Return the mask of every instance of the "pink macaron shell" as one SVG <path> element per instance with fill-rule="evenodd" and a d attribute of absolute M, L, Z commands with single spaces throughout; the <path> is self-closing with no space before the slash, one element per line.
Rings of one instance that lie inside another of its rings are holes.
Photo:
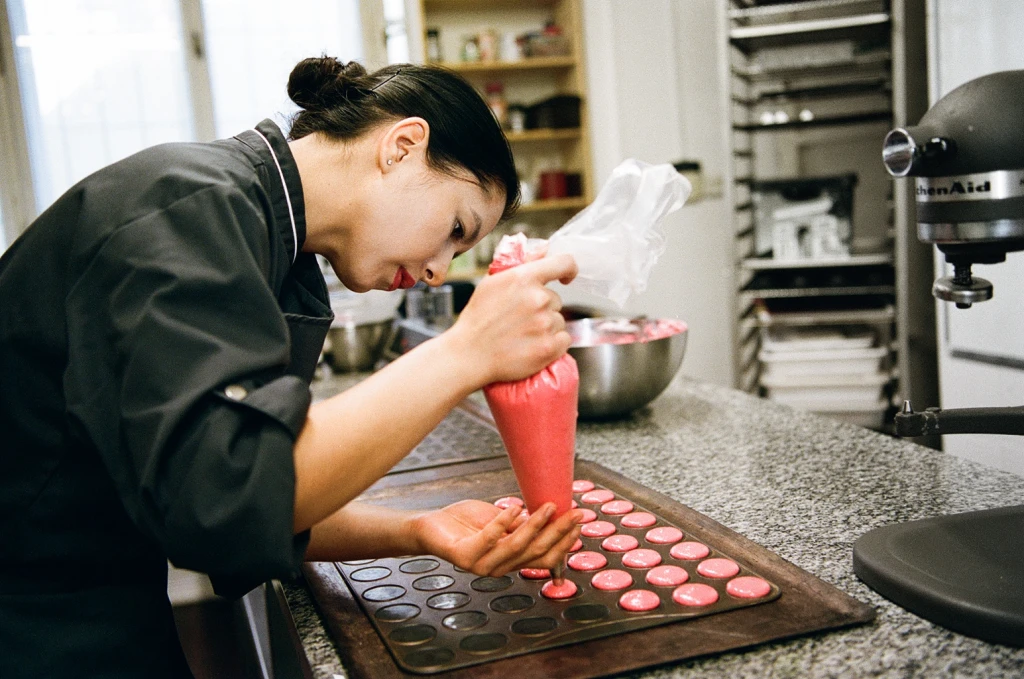
<path fill-rule="evenodd" d="M 569 550 L 570 553 L 577 552 L 582 549 L 583 543 L 581 539 L 577 538 Z"/>
<path fill-rule="evenodd" d="M 677 603 L 686 606 L 698 607 L 711 605 L 717 601 L 719 596 L 716 590 L 712 587 L 708 585 L 699 583 L 688 583 L 679 586 L 673 592 L 672 598 Z"/>
<path fill-rule="evenodd" d="M 652 526 L 658 521 L 655 516 L 646 512 L 633 512 L 623 516 L 620 521 L 621 526 L 628 528 L 640 528 Z"/>
<path fill-rule="evenodd" d="M 523 500 L 514 496 L 509 496 L 500 498 L 494 501 L 494 505 L 501 509 L 505 509 L 511 506 L 523 507 L 524 503 Z"/>
<path fill-rule="evenodd" d="M 581 536 L 594 538 L 599 537 L 607 537 L 616 533 L 616 527 L 612 523 L 598 520 L 583 524 L 581 527 Z"/>
<path fill-rule="evenodd" d="M 551 574 L 549 569 L 531 568 L 522 568 L 519 572 L 523 578 L 531 580 L 539 580 L 551 578 Z"/>
<path fill-rule="evenodd" d="M 615 499 L 615 496 L 613 492 L 605 489 L 598 489 L 587 492 L 581 496 L 581 501 L 590 504 L 601 504 L 609 502 Z"/>
<path fill-rule="evenodd" d="M 720 579 L 733 577 L 740 571 L 739 566 L 731 560 L 723 558 L 713 558 L 702 561 L 697 567 L 697 572 L 704 577 Z"/>
<path fill-rule="evenodd" d="M 594 588 L 605 591 L 613 591 L 626 589 L 633 584 L 633 579 L 631 575 L 625 571 L 614 569 L 607 569 L 597 573 L 591 578 L 591 583 Z"/>
<path fill-rule="evenodd" d="M 670 549 L 670 556 L 677 559 L 684 560 L 699 560 L 707 557 L 710 552 L 709 548 L 705 545 L 698 542 L 689 541 L 677 543 Z"/>
<path fill-rule="evenodd" d="M 650 530 L 646 533 L 645 538 L 648 542 L 655 544 L 670 544 L 678 542 L 684 537 L 682 531 L 675 527 L 669 526 L 662 526 Z"/>
<path fill-rule="evenodd" d="M 579 523 L 588 523 L 597 520 L 597 515 L 595 511 L 588 508 L 584 508 L 580 510 L 582 514 L 582 519 Z"/>
<path fill-rule="evenodd" d="M 560 584 L 556 584 L 554 580 L 550 580 L 543 585 L 541 591 L 542 596 L 549 599 L 564 599 L 572 597 L 577 593 L 578 589 L 575 583 L 571 580 L 567 578 L 563 578 Z"/>
<path fill-rule="evenodd" d="M 624 566 L 632 568 L 651 568 L 658 565 L 663 561 L 660 553 L 654 550 L 643 548 L 641 549 L 633 549 L 627 552 L 623 555 L 622 562 Z"/>
<path fill-rule="evenodd" d="M 605 514 L 612 515 L 624 515 L 633 511 L 634 507 L 633 503 L 627 500 L 615 500 L 605 503 L 600 507 L 600 511 Z"/>
<path fill-rule="evenodd" d="M 728 582 L 726 586 L 727 593 L 738 598 L 760 598 L 769 594 L 771 590 L 771 585 L 766 581 L 761 578 L 754 576 L 743 576 L 732 579 Z"/>
<path fill-rule="evenodd" d="M 575 493 L 584 493 L 593 490 L 595 486 L 592 481 L 583 479 L 578 479 L 573 481 L 572 486 L 572 491 Z"/>
<path fill-rule="evenodd" d="M 611 536 L 603 540 L 601 544 L 602 549 L 613 552 L 627 552 L 636 549 L 639 544 L 638 540 L 634 537 L 630 535 L 621 534 Z"/>
<path fill-rule="evenodd" d="M 656 594 L 648 590 L 638 590 L 626 591 L 619 599 L 619 606 L 625 610 L 635 612 L 648 611 L 657 608 L 660 604 L 660 597 Z"/>
<path fill-rule="evenodd" d="M 568 566 L 574 570 L 583 571 L 591 571 L 598 570 L 605 567 L 608 562 L 606 557 L 601 553 L 590 551 L 581 551 L 569 557 L 567 562 Z"/>
<path fill-rule="evenodd" d="M 679 566 L 671 565 L 661 565 L 653 568 L 647 572 L 645 579 L 647 583 L 656 586 L 678 586 L 688 581 L 689 575 L 687 571 Z"/>

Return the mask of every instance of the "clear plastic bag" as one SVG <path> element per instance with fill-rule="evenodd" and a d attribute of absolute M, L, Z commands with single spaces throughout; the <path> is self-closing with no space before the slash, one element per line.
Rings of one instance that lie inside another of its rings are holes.
<path fill-rule="evenodd" d="M 548 254 L 568 253 L 574 256 L 580 272 L 571 286 L 610 299 L 621 308 L 632 294 L 645 290 L 651 269 L 665 249 L 665 238 L 660 224 L 665 216 L 681 208 L 691 193 L 691 183 L 670 164 L 651 165 L 634 159 L 628 159 L 616 167 L 592 204 L 576 215 L 550 237 L 547 249 Z"/>

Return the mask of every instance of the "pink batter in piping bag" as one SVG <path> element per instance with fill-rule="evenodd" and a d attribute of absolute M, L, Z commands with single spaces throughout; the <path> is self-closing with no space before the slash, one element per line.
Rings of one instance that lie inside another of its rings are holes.
<path fill-rule="evenodd" d="M 547 502 L 552 502 L 557 506 L 553 519 L 571 509 L 579 376 L 575 359 L 566 354 L 536 374 L 516 382 L 497 382 L 485 386 L 483 391 L 506 449 L 527 508 L 531 513 Z M 526 236 L 518 235 L 503 238 L 496 251 L 488 273 L 493 274 L 543 256 L 543 249 L 531 253 Z M 553 573 L 555 581 L 561 581 L 563 568 L 559 567 Z"/>

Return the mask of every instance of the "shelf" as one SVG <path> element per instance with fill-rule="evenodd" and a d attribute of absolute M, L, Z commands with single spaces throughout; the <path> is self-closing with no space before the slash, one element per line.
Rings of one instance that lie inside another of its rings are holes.
<path fill-rule="evenodd" d="M 774 288 L 741 290 L 742 294 L 751 298 L 770 299 L 806 297 L 873 295 L 895 295 L 895 285 L 867 285 L 860 286 L 793 288 Z"/>
<path fill-rule="evenodd" d="M 784 123 L 770 124 L 761 124 L 733 125 L 732 129 L 737 131 L 750 132 L 785 130 L 831 126 L 851 125 L 882 121 L 891 122 L 892 116 L 890 111 L 882 111 L 846 116 L 836 116 L 824 118 L 817 118 L 807 121 L 796 120 Z"/>
<path fill-rule="evenodd" d="M 577 140 L 581 137 L 581 130 L 577 128 L 554 129 L 550 128 L 534 129 L 519 132 L 506 132 L 506 137 L 510 143 L 546 141 Z"/>
<path fill-rule="evenodd" d="M 541 200 L 537 200 L 531 203 L 519 206 L 519 213 L 531 213 L 548 211 L 567 210 L 576 210 L 584 208 L 588 203 L 584 197 L 575 197 Z"/>
<path fill-rule="evenodd" d="M 840 258 L 829 260 L 813 260 L 783 261 L 766 258 L 749 258 L 742 260 L 741 264 L 744 269 L 756 271 L 761 270 L 793 269 L 866 266 L 893 264 L 893 253 L 874 253 L 870 254 L 851 255 L 847 258 Z"/>
<path fill-rule="evenodd" d="M 849 7 L 861 5 L 867 5 L 878 6 L 882 3 L 878 0 L 794 0 L 772 4 L 757 4 L 757 0 L 750 0 L 751 7 L 729 9 L 729 19 L 748 19 L 783 14 L 787 14 L 825 10 L 835 10 L 841 7 Z"/>
<path fill-rule="evenodd" d="M 888 78 L 876 77 L 869 80 L 863 80 L 830 85 L 784 89 L 764 92 L 754 98 L 748 100 L 740 99 L 735 100 L 738 104 L 747 105 L 754 105 L 759 103 L 784 101 L 789 102 L 805 102 L 854 96 L 862 96 L 868 94 L 880 94 L 891 97 L 891 88 Z"/>
<path fill-rule="evenodd" d="M 449 62 L 442 62 L 437 65 L 459 73 L 488 73 L 533 70 L 573 68 L 577 65 L 574 56 L 557 56 L 555 57 L 530 57 L 515 61 L 488 61 L 466 62 L 455 61 Z"/>
<path fill-rule="evenodd" d="M 863 73 L 873 74 L 883 69 L 888 70 L 892 55 L 887 50 L 863 53 L 854 57 L 852 61 L 848 61 L 791 66 L 762 67 L 756 64 L 743 67 L 734 65 L 731 70 L 733 75 L 756 82 L 767 80 L 806 77 L 812 77 L 820 75 L 837 76 L 845 76 Z"/>
<path fill-rule="evenodd" d="M 777 313 L 763 312 L 757 314 L 757 324 L 762 327 L 776 326 L 780 325 L 789 326 L 811 326 L 849 324 L 865 324 L 891 322 L 895 319 L 895 310 L 892 305 L 880 309 L 830 311 L 796 312 L 781 312 Z"/>
<path fill-rule="evenodd" d="M 734 27 L 730 28 L 729 37 L 733 45 L 747 53 L 768 47 L 780 47 L 802 42 L 816 42 L 849 40 L 870 42 L 887 35 L 889 29 L 890 15 L 884 12 L 791 22 Z"/>

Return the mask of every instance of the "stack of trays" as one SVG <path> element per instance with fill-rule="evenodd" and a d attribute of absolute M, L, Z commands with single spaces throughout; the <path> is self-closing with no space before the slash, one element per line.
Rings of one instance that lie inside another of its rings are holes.
<path fill-rule="evenodd" d="M 888 404 L 884 391 L 889 375 L 884 369 L 886 347 L 877 346 L 875 333 L 870 329 L 844 328 L 772 328 L 764 334 L 758 357 L 762 365 L 760 382 L 769 398 L 800 409 L 821 413 L 858 425 L 876 429 L 881 427 Z"/>

